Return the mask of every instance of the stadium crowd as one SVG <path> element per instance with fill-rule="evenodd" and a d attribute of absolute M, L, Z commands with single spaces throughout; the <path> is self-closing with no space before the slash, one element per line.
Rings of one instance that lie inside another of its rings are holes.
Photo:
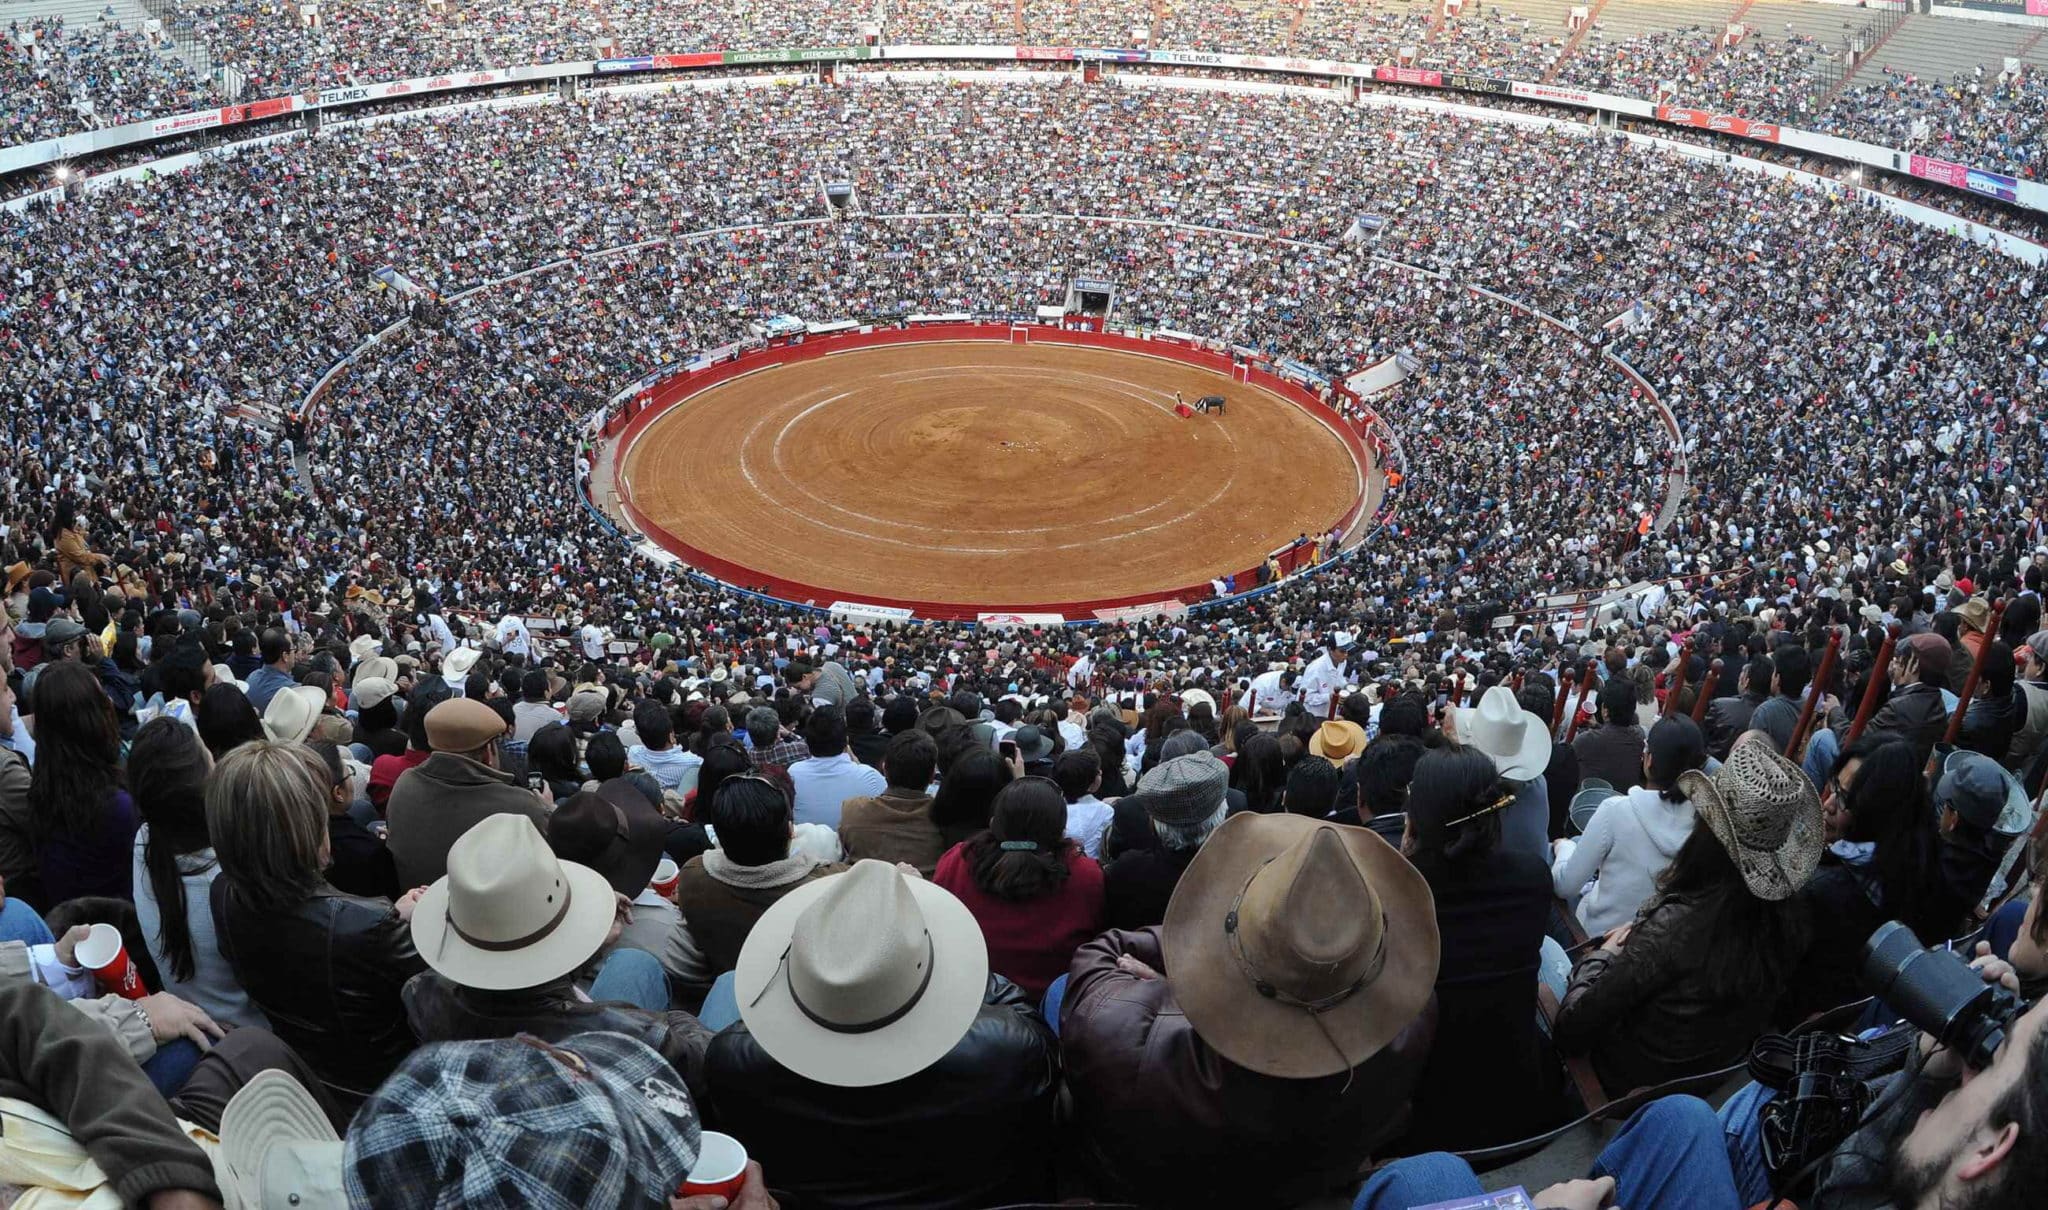
<path fill-rule="evenodd" d="M 1759 1035 L 1855 1000 L 1858 948 L 1890 918 L 1931 946 L 1988 922 L 1980 975 L 2033 996 L 2048 975 L 2025 845 L 2048 762 L 2043 319 L 2037 270 L 1845 197 L 1596 135 L 1214 92 L 904 84 L 607 98 L 332 130 L 21 214 L 0 243 L 0 390 L 15 401 L 0 492 L 0 889 L 0 1092 L 9 1180 L 148 1205 L 471 1205 L 998 1206 L 1079 1194 L 1151 1205 L 1415 1207 L 1482 1188 L 1454 1152 L 1532 1137 L 1586 1107 L 1563 1058 L 1612 1095 L 1730 1069 Z M 818 320 L 942 310 L 1025 316 L 1082 273 L 1114 276 L 1128 319 L 1231 340 L 1340 374 L 1408 349 L 1423 371 L 1372 402 L 1402 438 L 1389 523 L 1322 573 L 1155 622 L 1011 630 L 848 622 L 743 595 L 638 557 L 587 507 L 587 418 L 639 376 L 784 313 Z M 2048 1171 L 2046 1008 L 2025 1011 L 1995 1058 L 1916 1050 L 1878 1112 L 1830 1150 L 1801 1205 L 2022 1207 Z M 1775 1192 L 1759 1143 L 1770 1094 L 1750 1087 L 1715 1112 L 1679 1091 L 1643 1103 L 1584 1180 L 1537 1192 L 1538 1206 L 1747 1207 Z M 374 345 L 401 313 L 370 281 L 386 265 L 439 298 Z M 817 179 L 851 165 L 867 218 L 826 217 Z M 1786 750 L 1830 639 L 1839 645 L 1810 742 Z M 1677 417 L 1674 442 L 1633 380 L 1595 347 L 1625 357 Z M 1362 213 L 1388 220 L 1371 248 L 1342 242 Z M 1564 331 L 1467 288 L 1495 289 L 1565 324 Z M 1626 586 L 1610 611 L 1551 609 Z"/>
<path fill-rule="evenodd" d="M 526 1 L 426 6 L 368 1 L 320 6 L 318 23 L 309 27 L 298 7 L 261 0 L 174 1 L 165 11 L 171 25 L 206 47 L 213 63 L 237 73 L 239 99 L 472 69 L 661 52 L 862 45 L 865 30 L 879 26 L 887 43 L 1113 46 L 1138 42 L 1159 48 L 1240 53 L 1289 53 L 1355 62 L 1396 63 L 1410 50 L 1413 66 L 1567 84 L 1626 95 L 1672 100 L 1921 151 L 2031 178 L 2038 177 L 2048 110 L 2038 72 L 2007 81 L 1974 77 L 1938 82 L 1887 62 L 1818 111 L 1826 46 L 1808 33 L 1759 30 L 1733 47 L 1717 46 L 1718 27 L 1647 31 L 1611 42 L 1598 27 L 1574 46 L 1568 31 L 1490 4 L 1447 18 L 1430 5 L 1217 3 L 1154 6 L 1146 0 L 967 4 L 912 0 L 874 6 L 854 0 L 758 0 L 733 6 L 610 0 L 600 7 Z M 0 141 L 19 143 L 227 101 L 215 77 L 202 77 L 171 49 L 104 17 L 92 30 L 66 30 L 58 18 L 14 22 L 0 38 Z"/>

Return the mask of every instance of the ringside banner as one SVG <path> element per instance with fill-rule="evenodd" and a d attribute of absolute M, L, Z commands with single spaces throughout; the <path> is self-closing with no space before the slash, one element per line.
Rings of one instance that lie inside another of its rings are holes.
<path fill-rule="evenodd" d="M 976 615 L 977 624 L 997 628 L 1014 628 L 1038 626 L 1063 625 L 1066 619 L 1063 614 L 1028 612 L 983 612 Z"/>

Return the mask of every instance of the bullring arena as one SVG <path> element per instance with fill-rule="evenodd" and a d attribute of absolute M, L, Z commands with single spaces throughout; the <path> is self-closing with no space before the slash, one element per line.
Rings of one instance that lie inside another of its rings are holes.
<path fill-rule="evenodd" d="M 599 454 L 619 467 L 617 490 L 623 511 L 661 545 L 734 583 L 798 600 L 845 600 L 912 608 L 926 618 L 1021 611 L 1081 615 L 1094 608 L 1205 596 L 1212 579 L 1249 573 L 1303 535 L 1343 534 L 1371 504 L 1366 454 L 1355 432 L 1307 391 L 1219 355 L 1183 346 L 1043 328 L 957 325 L 952 329 L 826 335 L 657 387 L 644 412 Z M 1224 396 L 1219 413 L 1177 414 L 1175 397 Z"/>

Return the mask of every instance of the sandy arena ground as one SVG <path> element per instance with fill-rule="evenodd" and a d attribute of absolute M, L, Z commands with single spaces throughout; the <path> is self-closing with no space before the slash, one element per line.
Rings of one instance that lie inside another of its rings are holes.
<path fill-rule="evenodd" d="M 1359 471 L 1343 442 L 1317 419 L 1283 398 L 1192 366 L 1136 354 L 1081 348 L 964 342 L 857 350 L 756 372 L 698 394 L 653 420 L 628 452 L 619 488 L 649 520 L 686 544 L 763 574 L 832 590 L 840 600 L 915 599 L 1012 608 L 1162 592 L 1249 567 L 1296 534 L 1327 531 L 1360 493 Z M 1189 400 L 1220 393 L 1229 400 L 1226 414 L 1181 419 L 1171 409 L 1176 389 Z"/>

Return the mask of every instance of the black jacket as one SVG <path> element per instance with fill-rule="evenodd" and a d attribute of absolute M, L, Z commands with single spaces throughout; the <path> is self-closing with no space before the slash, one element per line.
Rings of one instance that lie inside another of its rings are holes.
<path fill-rule="evenodd" d="M 1060 1077 L 1056 1037 L 1021 991 L 1000 976 L 991 975 L 982 1010 L 963 1038 L 937 1063 L 905 1079 L 873 1087 L 845 1088 L 821 1084 L 791 1072 L 771 1058 L 740 1021 L 713 1037 L 705 1062 L 716 1127 L 742 1139 L 777 1189 L 791 1192 L 807 1210 L 866 1207 L 900 1210 L 950 1210 L 1052 1199 L 1052 1101 Z"/>
<path fill-rule="evenodd" d="M 1718 940 L 1706 934 L 1709 923 L 1704 902 L 1691 896 L 1668 895 L 1652 902 L 1636 922 L 1622 951 L 1595 949 L 1586 954 L 1575 969 L 1554 1025 L 1553 1038 L 1561 1053 L 1587 1053 L 1602 1084 L 1612 1095 L 1727 1066 L 1741 1059 L 1767 1025 L 1775 995 L 1756 996 L 1711 984 L 1696 956 Z"/>
<path fill-rule="evenodd" d="M 1559 1109 L 1560 1068 L 1537 1023 L 1538 959 L 1554 900 L 1549 870 L 1540 857 L 1504 847 L 1487 854 L 1456 863 L 1419 862 L 1436 904 L 1441 956 L 1436 986 L 1439 1015 L 1433 1048 L 1415 1091 L 1411 1129 L 1406 1142 L 1410 1151 L 1459 1150 L 1498 1144 L 1534 1135 L 1555 1122 Z M 1495 1095 L 1474 1096 L 1476 1089 L 1491 1089 Z"/>
<path fill-rule="evenodd" d="M 1705 736 L 1709 753 L 1719 760 L 1727 760 L 1734 742 L 1748 726 L 1755 711 L 1766 699 L 1761 693 L 1746 693 L 1741 695 L 1714 699 L 1710 704 L 1705 719 Z"/>
<path fill-rule="evenodd" d="M 1867 730 L 1871 732 L 1893 732 L 1913 742 L 1921 760 L 1927 760 L 1945 730 L 1949 713 L 1938 686 L 1925 684 L 1916 684 L 1896 688 L 1870 719 Z M 1845 712 L 1832 724 L 1839 733 L 1845 734 L 1852 722 Z"/>
<path fill-rule="evenodd" d="M 1171 851 L 1157 844 L 1153 847 L 1129 849 L 1104 866 L 1105 924 L 1110 929 L 1140 929 L 1162 924 L 1166 907 L 1182 875 L 1199 851 L 1199 847 Z"/>
<path fill-rule="evenodd" d="M 1958 748 L 1978 752 L 2003 765 L 2010 751 L 2013 739 L 2026 721 L 2025 702 L 2016 686 L 2011 693 L 1981 698 L 1971 701 L 1958 737 Z"/>
<path fill-rule="evenodd" d="M 426 967 L 411 942 L 410 930 L 386 900 L 351 896 L 326 886 L 283 913 L 256 907 L 224 876 L 213 881 L 210 898 L 220 952 L 280 1038 L 301 1054 L 346 1107 L 352 1109 L 381 1083 L 416 1044 L 400 995 L 405 982 Z"/>
<path fill-rule="evenodd" d="M 331 814 L 328 819 L 330 843 L 330 863 L 326 875 L 331 886 L 350 895 L 394 899 L 403 893 L 399 888 L 394 861 L 383 840 L 346 814 Z"/>

